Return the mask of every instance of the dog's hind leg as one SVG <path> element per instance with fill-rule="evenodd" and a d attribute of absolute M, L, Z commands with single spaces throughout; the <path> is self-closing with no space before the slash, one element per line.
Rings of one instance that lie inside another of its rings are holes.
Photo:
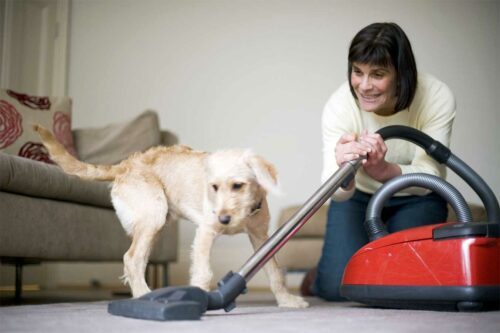
<path fill-rule="evenodd" d="M 127 232 L 132 238 L 132 243 L 130 247 L 123 257 L 124 263 L 124 280 L 131 286 L 133 297 L 139 297 L 150 291 L 145 280 L 145 272 L 150 254 L 156 237 L 158 233 L 165 224 L 168 211 L 168 203 L 163 188 L 157 179 L 151 175 L 147 175 L 137 174 L 132 177 L 128 176 L 124 179 L 119 180 L 114 183 L 112 191 L 112 199 L 118 216 L 123 226 Z"/>

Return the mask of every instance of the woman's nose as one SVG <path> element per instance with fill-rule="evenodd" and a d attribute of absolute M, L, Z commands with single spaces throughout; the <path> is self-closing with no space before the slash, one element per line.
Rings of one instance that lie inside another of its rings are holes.
<path fill-rule="evenodd" d="M 368 90 L 372 88 L 372 84 L 370 79 L 369 76 L 364 76 L 361 81 L 360 84 L 360 88 L 363 90 Z"/>

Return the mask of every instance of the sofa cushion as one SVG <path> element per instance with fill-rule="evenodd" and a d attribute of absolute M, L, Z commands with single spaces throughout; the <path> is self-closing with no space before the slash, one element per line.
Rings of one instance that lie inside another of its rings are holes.
<path fill-rule="evenodd" d="M 130 240 L 127 236 L 112 209 L 40 198 L 29 197 L 0 191 L 0 212 L 2 212 L 0 220 L 0 257 L 38 258 L 44 260 L 83 261 L 121 261 L 125 252 L 130 246 Z M 178 231 L 177 222 L 173 222 L 162 229 L 158 236 L 149 260 L 154 263 L 176 260 L 178 253 Z"/>
<path fill-rule="evenodd" d="M 71 100 L 67 97 L 44 97 L 32 96 L 10 90 L 0 89 L 0 151 L 7 153 L 24 157 L 35 160 L 52 163 L 46 150 L 37 134 L 32 129 L 33 124 L 40 124 L 52 131 L 60 142 L 64 145 L 69 152 L 75 156 L 77 156 L 73 141 L 71 130 Z"/>
<path fill-rule="evenodd" d="M 313 215 L 310 218 L 303 226 L 294 236 L 294 238 L 311 238 L 320 237 L 322 238 L 325 232 L 327 219 L 328 210 L 328 206 L 326 204 L 319 208 L 317 212 Z M 302 207 L 299 205 L 293 205 L 283 209 L 279 216 L 278 222 L 279 226 L 284 224 Z"/>
<path fill-rule="evenodd" d="M 42 198 L 53 199 L 72 202 L 103 207 L 112 207 L 110 196 L 109 183 L 105 182 L 89 181 L 82 180 L 75 176 L 70 176 L 65 173 L 57 166 L 39 162 L 3 153 L 0 154 L 0 190 L 13 193 Z"/>
<path fill-rule="evenodd" d="M 153 146 L 158 146 L 161 142 L 161 136 L 158 118 L 157 114 L 153 111 L 148 110 L 129 122 L 113 124 L 99 128 L 74 129 L 73 133 L 76 147 L 81 160 L 88 163 L 99 164 L 114 164 L 126 158 L 135 152 L 144 151 Z"/>
<path fill-rule="evenodd" d="M 279 252 L 276 253 L 276 259 L 280 267 L 286 268 L 288 271 L 293 270 L 304 271 L 316 267 L 319 261 L 323 245 L 323 238 L 314 239 L 316 238 L 298 237 L 300 238 L 293 238 L 282 247 Z"/>

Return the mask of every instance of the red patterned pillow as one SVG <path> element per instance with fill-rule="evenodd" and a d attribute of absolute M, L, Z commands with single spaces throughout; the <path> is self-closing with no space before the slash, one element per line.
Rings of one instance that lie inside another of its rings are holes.
<path fill-rule="evenodd" d="M 66 148 L 72 155 L 77 156 L 74 146 L 71 128 L 71 99 L 67 97 L 43 97 L 31 96 L 9 90 L 0 89 L 0 151 L 11 154 L 49 163 L 53 163 L 50 159 L 47 150 L 42 144 L 40 139 L 32 129 L 33 124 L 40 124 L 45 127 L 52 130 L 56 137 Z"/>

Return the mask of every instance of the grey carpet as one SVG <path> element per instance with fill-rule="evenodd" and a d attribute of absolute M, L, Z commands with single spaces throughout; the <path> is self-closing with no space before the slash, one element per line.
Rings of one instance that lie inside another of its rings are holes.
<path fill-rule="evenodd" d="M 306 309 L 286 309 L 278 308 L 270 294 L 257 292 L 241 296 L 238 300 L 236 309 L 228 313 L 221 310 L 207 312 L 200 321 L 155 322 L 112 316 L 107 313 L 107 302 L 64 303 L 40 305 L 0 306 L 0 332 L 123 332 L 179 332 L 183 333 L 200 332 L 236 333 L 253 332 L 373 332 L 454 332 L 500 332 L 500 311 L 469 313 L 378 309 L 371 308 L 351 303 L 327 303 L 315 298 L 310 298 L 311 307 Z"/>

